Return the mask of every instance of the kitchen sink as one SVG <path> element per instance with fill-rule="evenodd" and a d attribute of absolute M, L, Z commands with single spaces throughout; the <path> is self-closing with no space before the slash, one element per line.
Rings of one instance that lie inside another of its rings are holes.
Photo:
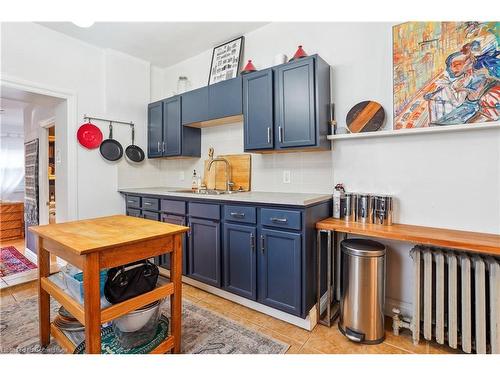
<path fill-rule="evenodd" d="M 178 189 L 180 190 L 176 190 L 173 192 L 185 193 L 189 193 L 199 195 L 213 195 L 232 194 L 239 192 L 237 191 L 232 191 L 228 192 L 224 190 L 219 190 L 211 189 L 207 190 L 193 191 L 190 189 Z"/>

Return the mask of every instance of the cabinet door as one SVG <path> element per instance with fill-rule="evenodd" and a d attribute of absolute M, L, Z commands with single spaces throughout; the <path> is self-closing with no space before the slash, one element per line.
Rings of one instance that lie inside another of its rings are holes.
<path fill-rule="evenodd" d="M 163 152 L 163 156 L 179 156 L 181 152 L 181 98 L 178 96 L 163 101 L 163 133 L 164 137 L 163 139 L 164 145 Z"/>
<path fill-rule="evenodd" d="M 221 267 L 220 228 L 220 222 L 207 219 L 190 218 L 190 227 L 191 229 L 189 239 L 189 254 L 188 258 L 189 266 L 188 271 L 189 277 L 196 279 L 200 281 L 217 287 L 221 287 Z"/>
<path fill-rule="evenodd" d="M 208 120 L 208 87 L 202 87 L 202 88 L 186 92 L 182 94 L 182 124 L 188 124 Z"/>
<path fill-rule="evenodd" d="M 163 102 L 156 102 L 148 105 L 148 148 L 147 150 L 148 154 L 148 158 L 162 157 L 163 128 Z"/>
<path fill-rule="evenodd" d="M 256 227 L 234 224 L 226 224 L 224 226 L 224 288 L 229 291 L 249 299 L 256 300 L 257 294 L 257 288 L 256 279 L 257 275 L 256 268 Z"/>
<path fill-rule="evenodd" d="M 272 149 L 274 144 L 273 139 L 274 128 L 273 113 L 273 69 L 268 69 L 243 76 L 243 102 L 244 124 L 244 150 L 268 149 Z"/>
<path fill-rule="evenodd" d="M 238 115 L 242 114 L 242 81 L 240 76 L 235 78 L 210 85 L 208 89 L 209 113 L 209 119 L 215 119 Z"/>
<path fill-rule="evenodd" d="M 138 217 L 142 217 L 141 211 L 140 209 L 128 208 L 127 207 L 126 214 L 127 216 Z"/>
<path fill-rule="evenodd" d="M 161 214 L 161 221 L 172 224 L 184 226 L 186 225 L 186 221 L 185 217 L 181 216 L 174 215 L 168 214 Z M 187 252 L 186 235 L 183 238 L 183 274 L 186 275 L 187 271 Z M 160 256 L 159 264 L 166 269 L 170 269 L 170 254 L 164 254 Z"/>
<path fill-rule="evenodd" d="M 159 221 L 160 217 L 160 216 L 158 212 L 154 212 L 143 210 L 142 213 L 142 217 L 146 219 L 157 221 Z"/>
<path fill-rule="evenodd" d="M 258 276 L 259 282 L 258 286 L 259 302 L 289 313 L 296 315 L 300 315 L 301 297 L 301 234 L 265 229 L 259 230 L 259 257 Z"/>
<path fill-rule="evenodd" d="M 283 65 L 277 68 L 276 75 L 277 125 L 275 129 L 277 140 L 277 148 L 312 146 L 316 145 L 316 126 L 315 122 L 316 116 L 315 109 L 314 58 L 306 58 L 287 64 Z"/>

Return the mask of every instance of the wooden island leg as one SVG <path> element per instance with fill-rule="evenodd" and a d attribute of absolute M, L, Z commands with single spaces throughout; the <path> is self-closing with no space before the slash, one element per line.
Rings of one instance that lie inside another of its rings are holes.
<path fill-rule="evenodd" d="M 38 259 L 38 283 L 39 305 L 39 331 L 40 345 L 45 348 L 50 342 L 50 295 L 41 286 L 41 278 L 50 276 L 50 254 L 43 246 L 43 239 L 39 236 L 37 237 Z"/>
<path fill-rule="evenodd" d="M 170 295 L 171 303 L 171 333 L 174 338 L 174 345 L 172 353 L 181 353 L 181 325 L 182 303 L 182 234 L 176 234 L 173 238 L 174 248 L 171 254 L 171 280 L 174 285 L 174 294 Z"/>
<path fill-rule="evenodd" d="M 86 354 L 101 354 L 101 320 L 100 297 L 100 276 L 99 253 L 91 253 L 86 255 L 84 265 L 83 275 L 85 322 L 85 338 Z"/>

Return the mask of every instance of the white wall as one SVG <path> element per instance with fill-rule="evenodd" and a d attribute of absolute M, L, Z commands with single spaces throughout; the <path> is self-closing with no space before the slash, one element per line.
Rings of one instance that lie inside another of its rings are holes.
<path fill-rule="evenodd" d="M 150 99 L 150 63 L 125 55 L 100 49 L 33 23 L 1 23 L 1 75 L 56 91 L 70 92 L 76 95 L 77 107 L 76 124 L 83 123 L 83 115 L 88 114 L 100 117 L 111 117 L 123 120 L 136 122 L 137 144 L 145 149 L 146 129 L 146 106 Z M 98 149 L 88 150 L 77 144 L 77 218 L 83 218 L 107 215 L 123 212 L 124 202 L 117 190 L 120 175 L 130 167 L 124 159 L 118 163 L 107 163 L 100 155 Z M 130 143 L 130 133 L 126 127 L 116 126 L 115 135 L 125 148 Z M 138 172 L 153 181 L 157 172 L 153 163 L 147 162 L 147 166 Z M 60 134 L 57 139 L 73 139 L 76 144 L 76 134 Z M 107 124 L 96 122 L 107 138 Z M 127 177 L 136 175 L 125 173 L 124 181 L 128 182 Z M 58 199 L 58 211 L 63 202 Z"/>
<path fill-rule="evenodd" d="M 333 152 L 322 152 L 264 155 L 253 155 L 252 189 L 264 191 L 330 192 L 335 183 L 343 182 L 348 190 L 387 193 L 397 196 L 396 222 L 496 233 L 500 233 L 500 131 L 496 129 L 475 132 L 430 134 L 390 138 L 344 140 L 333 143 Z M 291 56 L 300 43 L 309 54 L 319 53 L 333 68 L 332 100 L 335 104 L 337 121 L 344 127 L 347 112 L 357 102 L 368 99 L 377 100 L 385 108 L 387 117 L 385 128 L 392 129 L 392 23 L 272 23 L 245 35 L 245 61 L 251 58 L 258 69 L 272 66 L 274 56 L 280 52 Z M 409 314 L 413 278 L 409 254 L 410 244 L 386 241 L 388 247 L 387 288 L 387 312 L 395 304 L 400 304 L 404 312 Z M 187 75 L 194 89 L 207 84 L 211 55 L 211 49 L 203 53 L 164 70 L 164 84 L 154 90 L 155 100 L 172 94 L 176 89 L 178 75 Z M 218 154 L 243 152 L 242 125 L 238 124 L 202 130 L 202 153 L 205 158 L 207 147 L 212 144 Z M 165 171 L 164 184 L 172 186 L 189 186 L 192 168 L 201 169 L 202 160 L 164 160 L 162 167 Z M 292 184 L 282 184 L 282 171 L 290 168 L 292 175 Z M 182 170 L 185 174 L 185 180 L 179 179 Z"/>

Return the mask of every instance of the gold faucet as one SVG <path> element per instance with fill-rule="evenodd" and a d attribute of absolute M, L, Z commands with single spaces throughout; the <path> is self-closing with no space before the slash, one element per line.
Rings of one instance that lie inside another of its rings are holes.
<path fill-rule="evenodd" d="M 231 180 L 231 167 L 229 161 L 226 159 L 221 157 L 217 157 L 210 160 L 208 166 L 208 171 L 210 171 L 213 163 L 219 162 L 223 162 L 225 165 L 225 169 L 226 193 L 229 193 L 231 190 L 231 186 L 235 185 L 234 184 Z"/>

